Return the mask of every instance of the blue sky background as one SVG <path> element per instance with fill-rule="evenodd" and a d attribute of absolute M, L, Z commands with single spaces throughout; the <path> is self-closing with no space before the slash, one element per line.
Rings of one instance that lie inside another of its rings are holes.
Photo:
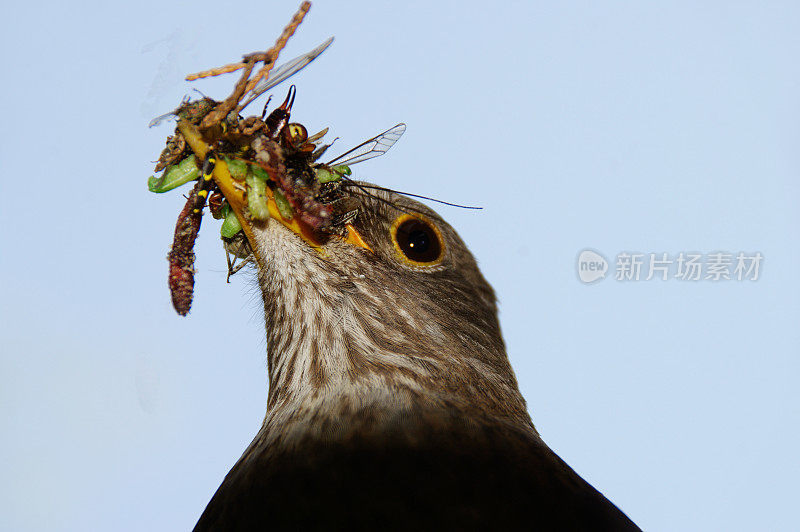
<path fill-rule="evenodd" d="M 479 212 L 437 207 L 469 244 L 498 295 L 507 347 L 537 428 L 553 449 L 646 530 L 790 530 L 796 527 L 800 400 L 800 298 L 798 236 L 800 225 L 800 8 L 793 2 L 583 2 L 527 3 L 318 1 L 281 58 L 290 60 L 335 34 L 334 46 L 293 80 L 299 88 L 293 116 L 314 131 L 330 125 L 338 153 L 402 120 L 409 130 L 388 155 L 355 167 L 357 176 L 393 188 L 486 207 Z M 149 119 L 173 108 L 193 86 L 218 99 L 228 94 L 233 77 L 186 84 L 182 75 L 229 62 L 271 44 L 300 2 L 240 2 L 233 13 L 219 3 L 18 3 L 7 6 L 0 38 L 3 70 L 0 208 L 6 222 L 0 236 L 0 530 L 190 530 L 219 483 L 261 425 L 266 403 L 266 369 L 260 300 L 251 275 L 238 275 L 227 286 L 217 224 L 207 216 L 199 239 L 195 304 L 189 318 L 179 318 L 170 307 L 165 258 L 182 200 L 180 194 L 151 195 L 145 185 L 171 126 L 147 129 Z M 576 277 L 575 258 L 587 246 L 613 260 L 618 252 L 761 251 L 764 261 L 758 282 L 603 281 L 583 286 Z"/>

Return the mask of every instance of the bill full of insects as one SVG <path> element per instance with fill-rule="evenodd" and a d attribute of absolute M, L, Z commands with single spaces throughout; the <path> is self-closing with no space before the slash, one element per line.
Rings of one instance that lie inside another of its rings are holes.
<path fill-rule="evenodd" d="M 382 155 L 398 140 L 405 130 L 405 124 L 398 124 L 326 163 L 319 162 L 331 144 L 323 144 L 328 128 L 310 135 L 304 125 L 290 121 L 297 90 L 291 85 L 283 103 L 268 113 L 269 99 L 260 116 L 242 116 L 244 109 L 258 97 L 300 71 L 330 46 L 332 37 L 311 51 L 273 69 L 278 55 L 307 13 L 311 3 L 305 1 L 272 48 L 244 56 L 242 61 L 188 76 L 188 81 L 242 70 L 241 75 L 230 96 L 220 102 L 206 96 L 195 100 L 184 99 L 176 110 L 154 118 L 151 127 L 170 119 L 177 119 L 176 130 L 168 138 L 154 170 L 162 175 L 149 177 L 148 187 L 151 192 L 164 193 L 195 182 L 177 219 L 172 247 L 168 254 L 169 270 L 168 281 L 173 305 L 178 314 L 186 316 L 191 308 L 194 288 L 194 247 L 206 205 L 214 218 L 222 220 L 220 234 L 228 260 L 228 278 L 253 259 L 249 243 L 251 226 L 273 218 L 299 235 L 322 254 L 321 243 L 330 238 L 342 238 L 356 245 L 368 248 L 351 224 L 359 212 L 341 191 L 343 184 L 363 187 L 351 179 L 351 165 Z"/>

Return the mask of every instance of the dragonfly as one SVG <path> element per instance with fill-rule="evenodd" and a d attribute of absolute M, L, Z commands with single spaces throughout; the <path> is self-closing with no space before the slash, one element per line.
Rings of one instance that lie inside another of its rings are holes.
<path fill-rule="evenodd" d="M 237 109 L 239 112 L 265 92 L 276 86 L 292 76 L 301 70 L 315 59 L 327 49 L 335 39 L 331 37 L 312 50 L 293 59 L 281 65 L 272 71 L 268 77 L 260 81 L 253 89 L 248 97 Z M 156 117 L 149 123 L 148 127 L 154 127 L 159 125 L 169 118 L 176 117 L 187 108 L 195 103 L 185 100 L 178 109 L 161 115 Z M 208 107 L 209 112 L 214 105 Z M 205 98 L 198 102 L 205 102 Z M 193 106 L 190 110 L 194 110 Z"/>

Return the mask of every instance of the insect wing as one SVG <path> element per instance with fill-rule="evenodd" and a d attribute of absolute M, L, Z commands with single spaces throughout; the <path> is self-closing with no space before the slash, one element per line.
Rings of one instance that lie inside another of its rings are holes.
<path fill-rule="evenodd" d="M 256 86 L 253 91 L 259 95 L 272 88 L 301 70 L 328 48 L 335 38 L 331 37 L 313 50 L 281 65 L 271 72 L 267 79 L 260 81 Z"/>
<path fill-rule="evenodd" d="M 319 46 L 309 52 L 281 65 L 271 72 L 267 79 L 260 81 L 252 90 L 249 97 L 241 107 L 245 107 L 262 94 L 290 77 L 302 69 L 328 48 L 335 38 L 331 37 Z"/>
<path fill-rule="evenodd" d="M 354 148 L 325 164 L 328 166 L 351 165 L 359 163 L 384 154 L 396 143 L 406 130 L 406 124 L 400 123 L 388 130 L 362 143 Z"/>
<path fill-rule="evenodd" d="M 156 117 L 149 122 L 148 127 L 151 128 L 159 125 L 167 119 L 170 118 L 175 117 L 175 111 L 171 111 Z"/>
<path fill-rule="evenodd" d="M 151 128 L 156 126 L 162 123 L 167 119 L 172 118 L 177 116 L 177 111 L 190 102 L 190 97 L 187 95 L 185 95 L 181 102 L 180 106 L 175 110 L 165 113 L 154 118 L 149 122 L 148 127 Z"/>

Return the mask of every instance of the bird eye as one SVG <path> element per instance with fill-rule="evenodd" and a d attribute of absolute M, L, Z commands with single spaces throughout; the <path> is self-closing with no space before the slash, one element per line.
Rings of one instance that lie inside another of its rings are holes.
<path fill-rule="evenodd" d="M 404 214 L 396 219 L 392 226 L 392 239 L 395 247 L 407 261 L 413 265 L 429 266 L 439 262 L 443 255 L 443 241 L 437 228 L 427 221 L 415 216 Z"/>

